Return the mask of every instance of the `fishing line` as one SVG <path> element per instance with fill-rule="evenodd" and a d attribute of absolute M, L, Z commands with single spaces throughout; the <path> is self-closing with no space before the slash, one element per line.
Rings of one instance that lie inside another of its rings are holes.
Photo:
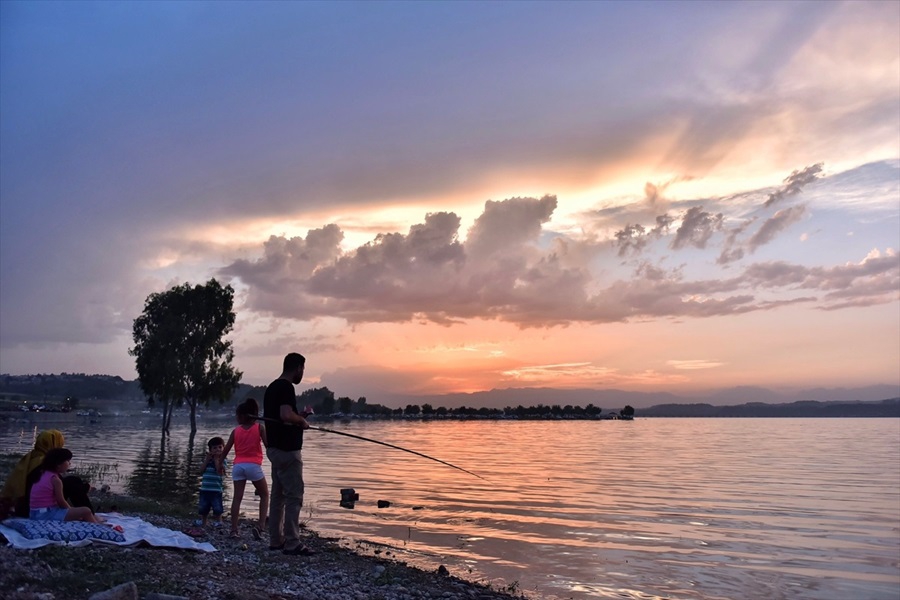
<path fill-rule="evenodd" d="M 445 465 L 476 477 L 485 481 L 488 481 L 483 477 L 465 469 L 445 461 L 416 451 L 381 441 L 357 435 L 331 429 L 310 425 L 308 429 L 340 435 L 381 445 L 413 454 Z M 290 423 L 285 423 L 280 420 L 276 419 L 254 416 L 253 419 L 263 421 L 298 427 L 301 425 Z"/>

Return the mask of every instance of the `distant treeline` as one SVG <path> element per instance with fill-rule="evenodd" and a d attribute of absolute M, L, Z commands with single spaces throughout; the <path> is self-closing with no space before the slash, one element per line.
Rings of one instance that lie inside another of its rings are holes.
<path fill-rule="evenodd" d="M 409 404 L 402 408 L 392 408 L 375 403 L 368 403 L 365 397 L 354 399 L 336 394 L 326 387 L 306 389 L 297 397 L 300 407 L 310 406 L 320 416 L 335 415 L 349 417 L 391 418 L 402 417 L 469 417 L 498 418 L 505 415 L 523 418 L 598 418 L 603 410 L 590 404 L 585 408 L 578 406 L 545 405 L 508 407 L 503 410 L 494 408 L 461 406 L 456 408 L 434 407 L 430 404 Z M 29 402 L 40 402 L 49 406 L 61 405 L 73 398 L 76 405 L 101 407 L 105 401 L 141 409 L 146 406 L 146 399 L 137 380 L 128 381 L 117 376 L 61 373 L 57 374 L 14 375 L 0 374 L 0 408 L 13 408 L 17 402 L 4 406 L 3 395 L 26 397 Z M 239 384 L 230 401 L 221 406 L 213 402 L 206 410 L 232 410 L 235 405 L 249 397 L 255 398 L 261 406 L 266 387 Z"/>
<path fill-rule="evenodd" d="M 440 406 L 435 407 L 428 403 L 418 404 L 408 404 L 404 407 L 392 408 L 375 403 L 368 403 L 364 396 L 354 400 L 348 397 L 336 397 L 334 392 L 325 387 L 305 390 L 298 397 L 299 408 L 310 407 L 317 416 L 384 418 L 498 418 L 513 417 L 525 419 L 581 418 L 585 419 L 608 418 L 599 407 L 589 404 L 585 407 L 568 405 L 544 405 L 507 407 L 503 409 L 483 407 L 469 407 L 463 406 L 451 408 Z M 244 397 L 251 396 L 259 400 L 263 398 L 265 387 L 249 388 Z M 634 414 L 634 408 L 627 406 L 620 411 L 628 417 Z"/>

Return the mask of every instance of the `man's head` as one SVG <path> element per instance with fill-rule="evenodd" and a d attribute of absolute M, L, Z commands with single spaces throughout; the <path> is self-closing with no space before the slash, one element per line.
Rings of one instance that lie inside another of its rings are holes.
<path fill-rule="evenodd" d="M 303 376 L 305 365 L 305 357 L 298 353 L 290 353 L 285 356 L 283 366 L 283 375 L 288 377 L 293 384 L 299 384 L 301 381 Z"/>

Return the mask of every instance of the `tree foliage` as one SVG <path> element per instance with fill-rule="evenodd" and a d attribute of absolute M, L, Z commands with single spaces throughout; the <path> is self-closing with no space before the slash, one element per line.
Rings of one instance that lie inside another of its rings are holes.
<path fill-rule="evenodd" d="M 168 432 L 173 408 L 187 402 L 190 407 L 192 433 L 196 428 L 196 410 L 199 404 L 207 405 L 214 399 L 224 402 L 233 394 L 242 376 L 232 365 L 233 355 L 232 342 L 223 338 L 233 329 L 235 318 L 233 303 L 234 289 L 230 286 L 222 287 L 214 278 L 203 285 L 182 284 L 165 292 L 152 294 L 146 299 L 143 313 L 133 322 L 133 340 L 135 345 L 128 353 L 134 357 L 140 385 L 150 404 L 159 402 L 163 409 L 163 431 Z"/>
<path fill-rule="evenodd" d="M 299 397 L 301 404 L 312 406 L 316 414 L 332 414 L 335 410 L 336 402 L 334 393 L 326 387 L 319 388 L 311 388 L 302 392 Z"/>

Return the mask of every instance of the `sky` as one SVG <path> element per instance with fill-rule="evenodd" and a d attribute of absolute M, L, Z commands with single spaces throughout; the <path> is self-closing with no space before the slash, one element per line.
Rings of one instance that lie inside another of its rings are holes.
<path fill-rule="evenodd" d="M 389 404 L 391 394 L 439 394 L 523 387 L 615 389 L 686 394 L 747 384 L 782 390 L 900 384 L 900 3 L 894 2 L 253 2 L 0 2 L 0 373 L 102 373 L 135 379 L 131 327 L 149 295 L 186 282 L 200 285 L 213 277 L 235 289 L 234 363 L 248 384 L 264 385 L 279 375 L 284 354 L 297 350 L 308 357 L 304 387 L 325 385 L 337 394 Z"/>

